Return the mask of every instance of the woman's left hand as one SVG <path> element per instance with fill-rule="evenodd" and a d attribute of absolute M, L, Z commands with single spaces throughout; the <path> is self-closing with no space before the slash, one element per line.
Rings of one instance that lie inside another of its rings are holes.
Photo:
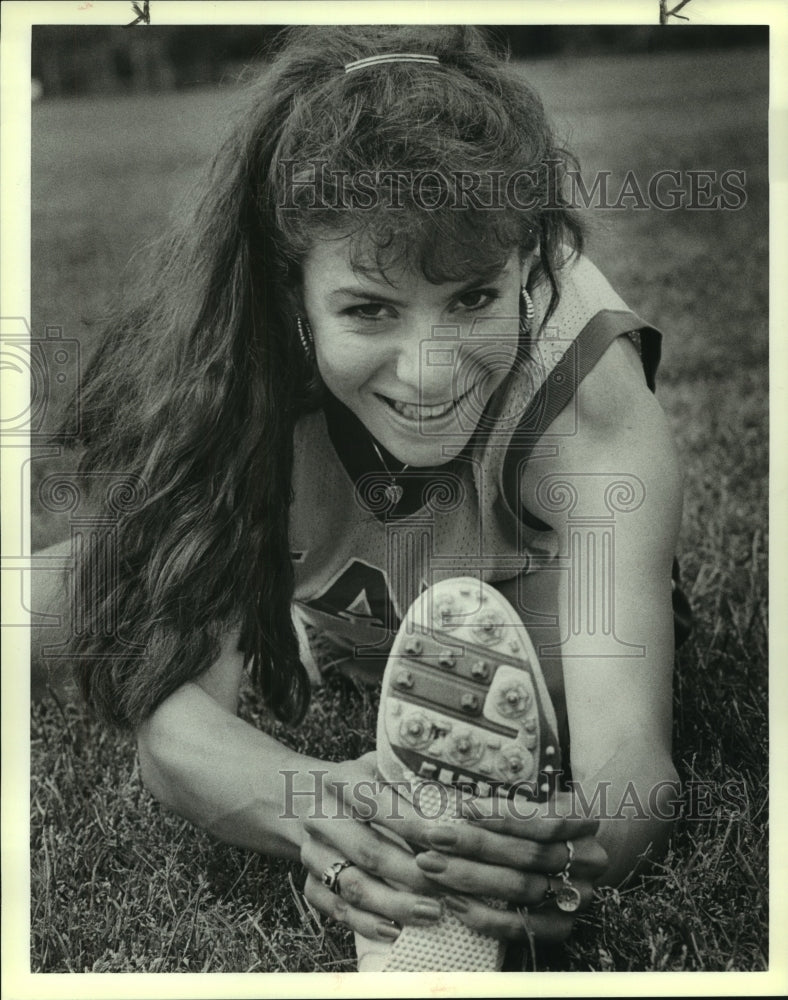
<path fill-rule="evenodd" d="M 595 837 L 598 821 L 581 815 L 569 795 L 559 794 L 546 803 L 538 804 L 519 800 L 496 799 L 472 800 L 463 810 L 470 822 L 442 822 L 409 816 L 406 821 L 408 842 L 425 847 L 416 855 L 416 863 L 426 876 L 444 891 L 444 903 L 459 919 L 482 934 L 504 939 L 523 939 L 531 932 L 538 940 L 563 941 L 569 935 L 576 915 L 586 909 L 592 900 L 594 884 L 608 866 L 607 853 Z M 567 877 L 580 896 L 578 908 L 568 913 L 557 906 L 554 895 L 565 883 L 561 876 L 572 856 Z M 527 908 L 527 928 L 521 913 L 488 905 L 483 899 L 501 899 L 519 909 Z M 398 834 L 406 833 L 399 824 Z"/>

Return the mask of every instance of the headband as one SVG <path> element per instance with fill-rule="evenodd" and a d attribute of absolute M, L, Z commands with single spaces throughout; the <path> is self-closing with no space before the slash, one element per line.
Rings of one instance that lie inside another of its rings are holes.
<path fill-rule="evenodd" d="M 396 62 L 425 63 L 439 65 L 440 61 L 438 56 L 413 53 L 390 53 L 363 58 L 346 64 L 344 68 L 346 74 L 369 67 Z"/>

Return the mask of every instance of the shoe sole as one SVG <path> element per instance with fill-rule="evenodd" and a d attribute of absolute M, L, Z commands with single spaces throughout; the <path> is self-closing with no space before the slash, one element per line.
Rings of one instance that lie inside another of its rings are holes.
<path fill-rule="evenodd" d="M 506 599 L 493 587 L 474 578 L 448 578 L 425 591 L 408 611 L 393 644 L 383 679 L 377 734 L 378 769 L 382 780 L 399 783 L 397 788 L 427 819 L 458 821 L 445 788 L 470 791 L 479 796 L 518 794 L 531 801 L 544 801 L 555 789 L 560 771 L 560 755 L 555 714 L 533 644 L 519 616 Z M 470 929 L 451 913 L 445 913 L 439 924 L 424 928 L 406 925 L 391 949 L 383 971 L 493 971 L 501 968 L 503 944 Z"/>

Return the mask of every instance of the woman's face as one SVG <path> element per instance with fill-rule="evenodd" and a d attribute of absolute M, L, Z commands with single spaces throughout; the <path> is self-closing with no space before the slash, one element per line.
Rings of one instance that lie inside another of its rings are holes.
<path fill-rule="evenodd" d="M 351 265 L 349 239 L 317 242 L 306 258 L 303 270 L 305 309 L 312 328 L 319 371 L 329 391 L 354 413 L 377 440 L 402 463 L 419 467 L 444 464 L 463 450 L 491 395 L 514 365 L 518 338 L 519 294 L 523 273 L 518 252 L 514 251 L 502 271 L 467 281 L 432 284 L 419 272 L 404 270 L 383 277 L 358 273 Z"/>

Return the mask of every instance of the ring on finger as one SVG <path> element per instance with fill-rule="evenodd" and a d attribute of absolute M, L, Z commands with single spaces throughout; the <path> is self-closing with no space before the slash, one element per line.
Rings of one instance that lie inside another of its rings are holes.
<path fill-rule="evenodd" d="M 548 876 L 548 888 L 545 894 L 545 899 L 554 898 L 559 909 L 565 912 L 575 912 L 581 905 L 581 895 L 579 891 L 570 880 L 570 870 L 575 854 L 574 846 L 568 839 L 565 843 L 568 853 L 567 861 L 563 869 L 551 877 L 562 879 L 562 884 L 557 890 L 553 890 Z"/>
<path fill-rule="evenodd" d="M 558 871 L 550 874 L 553 877 L 562 877 L 564 872 L 568 873 L 575 856 L 575 850 L 572 841 L 568 840 L 563 843 L 567 850 L 567 860 L 562 868 Z"/>
<path fill-rule="evenodd" d="M 321 878 L 322 883 L 334 894 L 341 895 L 341 891 L 339 881 L 339 875 L 347 868 L 355 865 L 355 863 L 349 860 L 335 862 L 327 867 L 323 872 Z"/>

